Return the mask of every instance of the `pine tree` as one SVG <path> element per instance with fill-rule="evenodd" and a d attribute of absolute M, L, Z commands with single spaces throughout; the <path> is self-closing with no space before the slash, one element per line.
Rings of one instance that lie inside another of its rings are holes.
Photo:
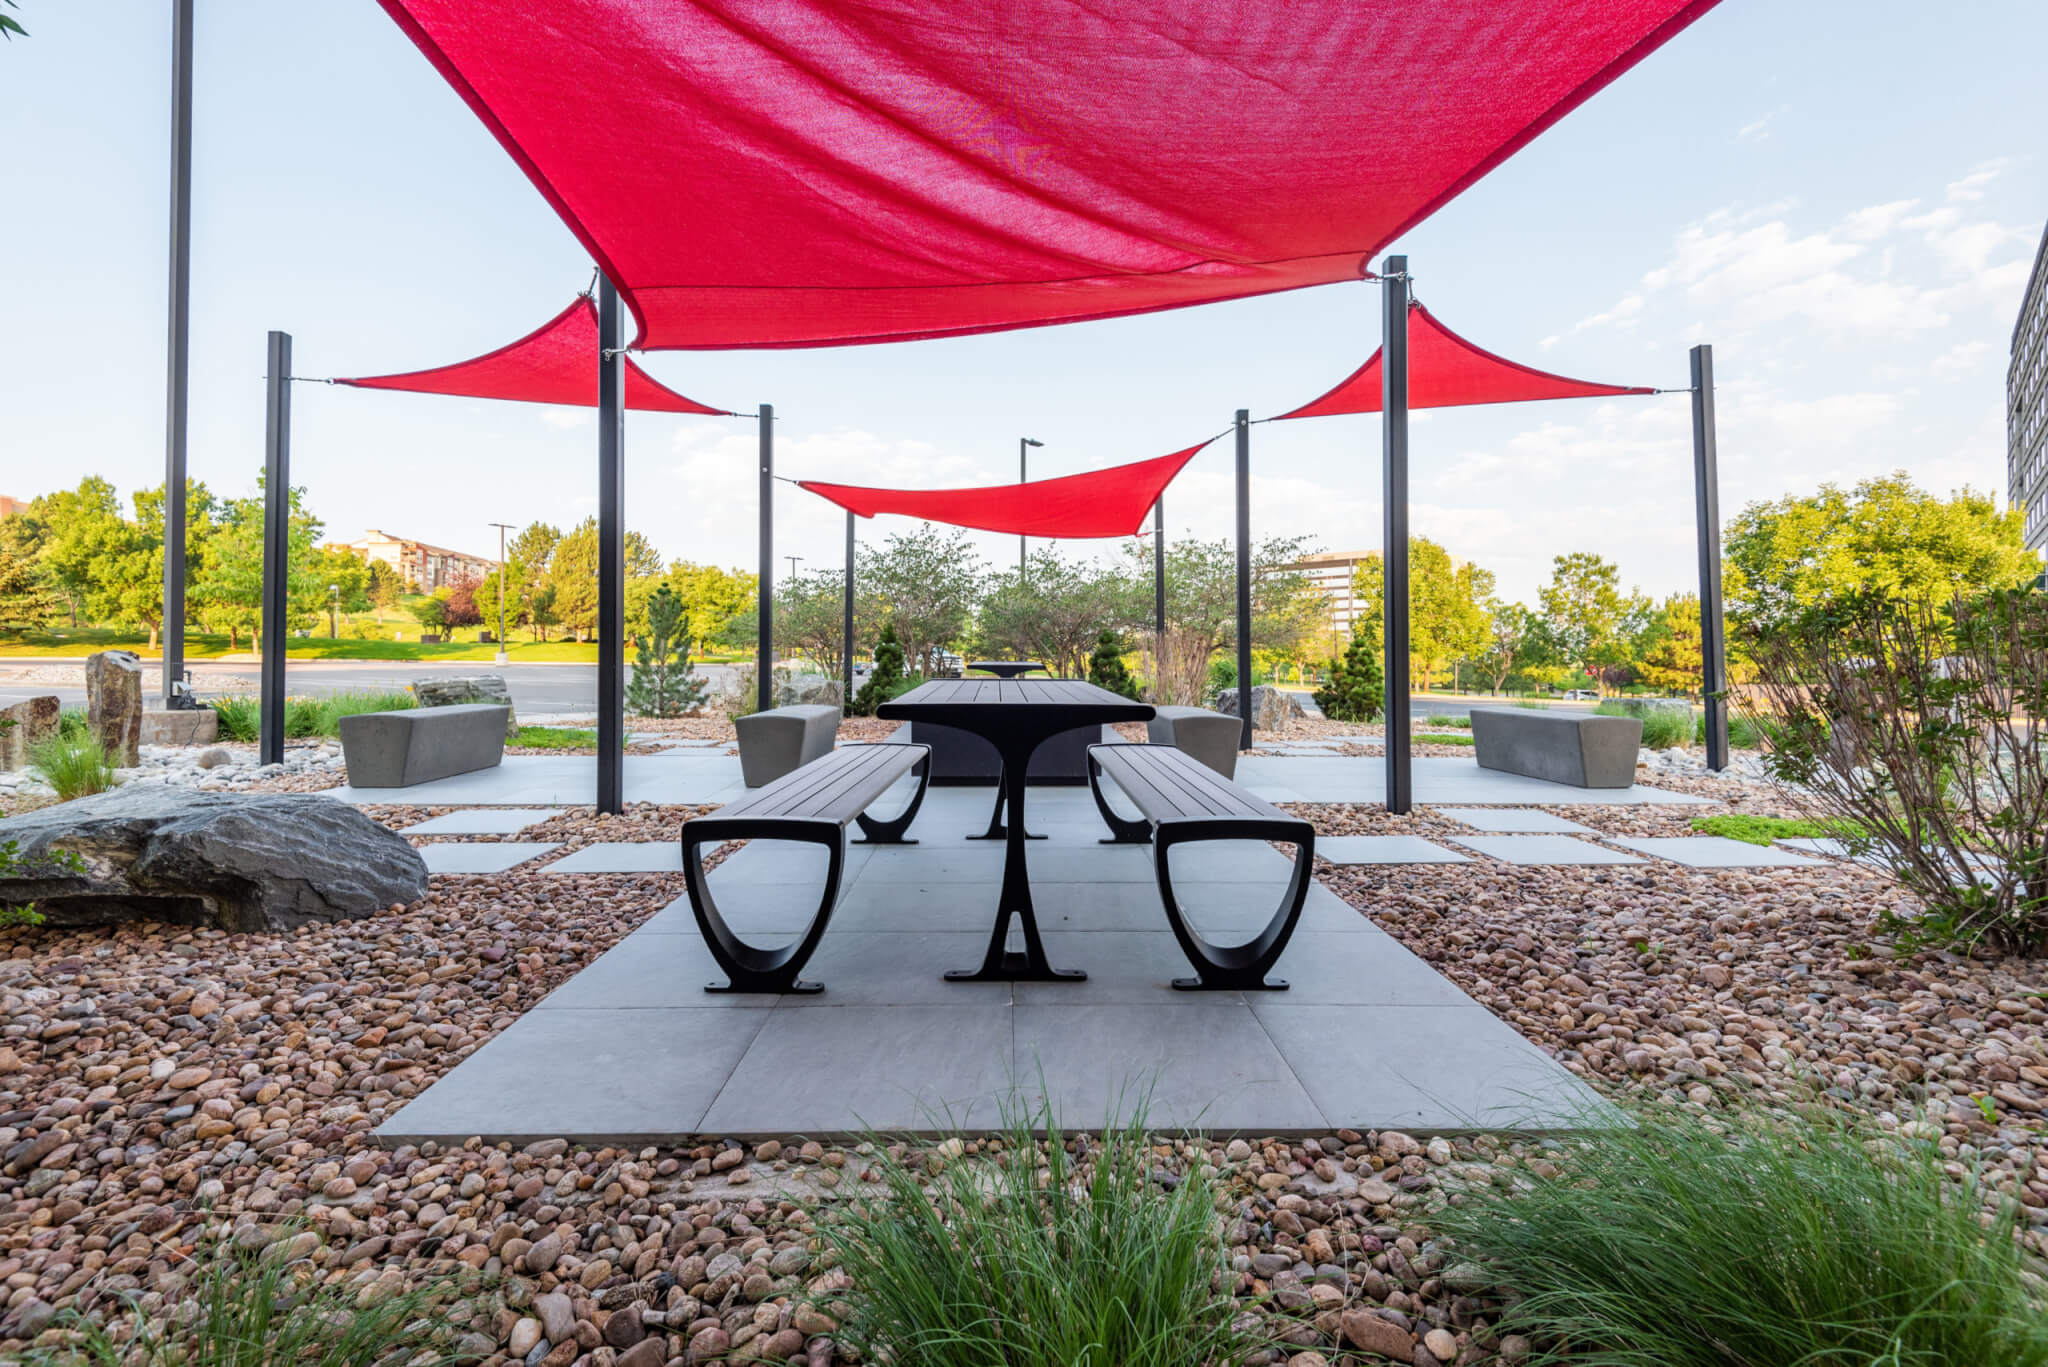
<path fill-rule="evenodd" d="M 1098 637 L 1089 663 L 1088 680 L 1097 686 L 1135 701 L 1140 697 L 1137 682 L 1130 674 L 1123 661 L 1124 644 L 1116 632 L 1106 629 Z"/>
<path fill-rule="evenodd" d="M 0 634 L 32 630 L 45 624 L 60 608 L 60 596 L 30 543 L 22 519 L 17 516 L 0 520 Z"/>
<path fill-rule="evenodd" d="M 884 627 L 875 647 L 873 666 L 867 679 L 854 698 L 850 709 L 855 716 L 872 716 L 881 702 L 888 701 L 900 688 L 903 681 L 904 652 L 892 622 Z"/>
<path fill-rule="evenodd" d="M 692 671 L 688 653 L 689 642 L 681 626 L 685 614 L 681 601 L 665 583 L 648 598 L 647 609 L 650 632 L 634 636 L 635 665 L 627 690 L 628 709 L 635 715 L 664 718 L 678 717 L 702 707 L 707 695 L 707 681 Z"/>
<path fill-rule="evenodd" d="M 1365 633 L 1354 630 L 1345 655 L 1341 660 L 1331 661 L 1331 685 L 1314 693 L 1314 701 L 1330 720 L 1349 722 L 1369 722 L 1380 718 L 1383 706 L 1383 673 L 1377 650 Z"/>

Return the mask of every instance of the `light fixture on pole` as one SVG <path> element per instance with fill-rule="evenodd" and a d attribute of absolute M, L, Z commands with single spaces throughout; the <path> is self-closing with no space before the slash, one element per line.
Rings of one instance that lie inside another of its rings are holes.
<path fill-rule="evenodd" d="M 781 558 L 787 559 L 791 563 L 790 576 L 792 580 L 796 577 L 796 566 L 804 557 L 793 555 L 785 555 Z"/>
<path fill-rule="evenodd" d="M 506 542 L 505 535 L 511 524 L 492 523 L 487 524 L 500 530 L 500 555 L 497 568 L 498 608 L 496 664 L 503 665 L 509 662 L 506 647 L 505 611 L 506 577 Z"/>
<path fill-rule="evenodd" d="M 1045 443 L 1029 437 L 1021 437 L 1019 443 L 1019 484 L 1027 483 L 1027 448 L 1042 447 Z M 1025 572 L 1026 562 L 1025 537 L 1020 534 L 1019 541 L 1019 558 L 1020 580 Z"/>

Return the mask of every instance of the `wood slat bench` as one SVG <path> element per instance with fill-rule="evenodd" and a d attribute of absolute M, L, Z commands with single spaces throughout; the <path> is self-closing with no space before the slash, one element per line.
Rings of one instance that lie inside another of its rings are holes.
<path fill-rule="evenodd" d="M 1283 954 L 1301 914 L 1313 869 L 1314 830 L 1311 824 L 1264 801 L 1180 750 L 1157 745 L 1096 745 L 1089 749 L 1090 784 L 1098 809 L 1114 835 L 1106 843 L 1153 843 L 1157 883 L 1170 927 L 1198 976 L 1173 980 L 1178 990 L 1286 990 L 1286 980 L 1265 976 Z M 1258 839 L 1295 845 L 1294 869 L 1280 904 L 1261 933 L 1245 943 L 1221 947 L 1205 938 L 1191 926 L 1173 891 L 1168 852 L 1177 844 L 1226 839 Z M 1107 776 L 1142 813 L 1137 822 L 1121 816 L 1108 804 L 1100 783 Z"/>
<path fill-rule="evenodd" d="M 707 984 L 707 992 L 816 993 L 823 988 L 798 976 L 819 943 L 836 903 L 843 872 L 846 825 L 858 821 L 868 844 L 909 844 L 905 836 L 921 805 L 929 782 L 930 750 L 924 745 L 874 744 L 840 748 L 709 814 L 685 822 L 681 832 L 682 862 L 693 913 L 710 951 L 730 981 Z M 826 881 L 818 911 L 804 932 L 790 944 L 769 948 L 750 944 L 734 932 L 712 897 L 700 855 L 703 846 L 750 839 L 774 839 L 823 845 L 830 854 Z M 901 814 L 888 820 L 869 816 L 866 809 L 907 772 L 918 776 L 917 788 Z"/>

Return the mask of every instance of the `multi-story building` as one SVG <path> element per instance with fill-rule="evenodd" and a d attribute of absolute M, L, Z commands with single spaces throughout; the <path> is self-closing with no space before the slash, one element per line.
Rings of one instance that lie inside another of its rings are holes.
<path fill-rule="evenodd" d="M 1355 591 L 1355 572 L 1375 551 L 1339 551 L 1314 554 L 1303 558 L 1294 567 L 1304 572 L 1312 584 L 1326 599 L 1332 626 L 1339 635 L 1348 635 L 1357 619 L 1379 613 L 1380 604 L 1359 599 Z"/>
<path fill-rule="evenodd" d="M 26 512 L 29 506 L 30 500 L 0 495 L 0 518 L 18 513 Z"/>
<path fill-rule="evenodd" d="M 2026 544 L 2034 548 L 2048 548 L 2048 231 L 2044 231 L 2013 334 L 2008 375 L 2008 493 L 2010 506 L 2024 511 Z"/>
<path fill-rule="evenodd" d="M 396 537 L 377 529 L 370 529 L 358 540 L 338 544 L 368 560 L 381 562 L 390 567 L 409 588 L 427 594 L 455 579 L 481 579 L 495 568 L 496 561 L 409 539 Z"/>

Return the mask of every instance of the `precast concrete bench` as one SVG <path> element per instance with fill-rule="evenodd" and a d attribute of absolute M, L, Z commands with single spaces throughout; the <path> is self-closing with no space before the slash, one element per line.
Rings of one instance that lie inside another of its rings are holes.
<path fill-rule="evenodd" d="M 917 813 L 929 783 L 929 747 L 909 744 L 868 744 L 838 749 L 707 815 L 684 822 L 681 832 L 682 863 L 692 910 L 706 945 L 729 981 L 707 984 L 706 992 L 817 993 L 822 985 L 801 980 L 798 975 L 819 944 L 837 900 L 844 867 L 846 825 L 858 821 L 866 840 L 859 843 L 914 844 L 904 836 Z M 751 839 L 783 840 L 823 845 L 830 855 L 825 884 L 817 912 L 803 933 L 787 944 L 765 947 L 749 943 L 734 931 L 713 899 L 700 854 L 704 845 Z M 869 816 L 866 809 L 906 773 L 919 777 L 914 793 L 899 816 L 884 819 Z"/>
<path fill-rule="evenodd" d="M 1158 745 L 1105 744 L 1089 748 L 1090 782 L 1098 809 L 1114 835 L 1106 843 L 1153 843 L 1156 878 L 1166 918 L 1197 976 L 1172 980 L 1176 990 L 1287 990 L 1287 980 L 1265 976 L 1283 954 L 1301 915 L 1313 869 L 1314 829 L 1310 823 L 1265 802 L 1181 750 Z M 1241 944 L 1219 945 L 1206 939 L 1190 924 L 1174 893 L 1169 856 L 1173 846 L 1207 840 L 1263 840 L 1295 845 L 1293 872 L 1279 905 L 1260 934 Z M 1106 776 L 1140 812 L 1140 820 L 1132 821 L 1111 808 L 1101 785 Z"/>
<path fill-rule="evenodd" d="M 1174 747 L 1198 760 L 1226 779 L 1233 779 L 1242 733 L 1242 723 L 1236 718 L 1211 710 L 1188 706 L 1159 706 L 1147 724 L 1149 743 Z"/>
<path fill-rule="evenodd" d="M 832 752 L 843 711 L 838 706 L 806 703 L 757 712 L 738 718 L 735 723 L 745 787 L 756 788 L 770 783 Z"/>
<path fill-rule="evenodd" d="M 510 708 L 502 704 L 464 704 L 357 714 L 340 718 L 340 735 L 349 784 L 357 788 L 402 788 L 500 765 L 502 759 Z"/>
<path fill-rule="evenodd" d="M 1627 788 L 1633 785 L 1643 726 L 1640 718 L 1521 708 L 1475 708 L 1470 713 L 1476 761 L 1482 767 L 1583 788 Z"/>

